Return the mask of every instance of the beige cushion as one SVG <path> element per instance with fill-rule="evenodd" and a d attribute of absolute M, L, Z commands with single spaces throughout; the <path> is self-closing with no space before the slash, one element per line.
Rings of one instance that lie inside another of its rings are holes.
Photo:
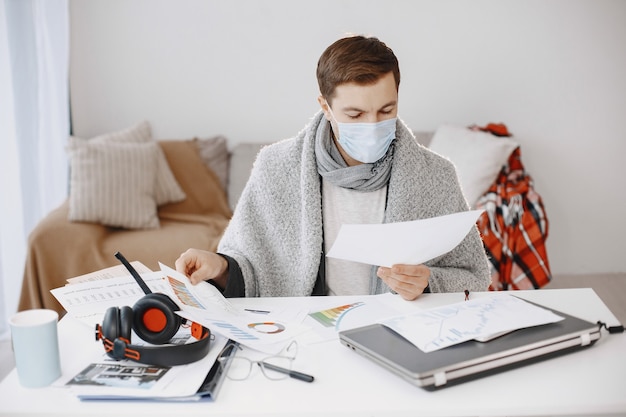
<path fill-rule="evenodd" d="M 155 228 L 159 226 L 155 199 L 158 153 L 157 143 L 90 143 L 86 140 L 84 144 L 68 146 L 71 162 L 69 221 L 97 222 L 109 226 L 133 229 L 140 228 Z"/>
<path fill-rule="evenodd" d="M 519 146 L 517 142 L 512 139 L 504 137 L 498 137 L 487 132 L 476 131 L 463 127 L 444 125 L 437 129 L 429 145 L 430 149 L 437 153 L 450 159 L 456 167 L 458 177 L 465 196 L 470 206 L 474 207 L 477 201 L 489 188 L 495 180 L 501 169 L 515 148 Z"/>
<path fill-rule="evenodd" d="M 157 182 L 156 201 L 157 205 L 161 205 L 173 202 L 181 201 L 185 198 L 185 194 L 177 182 L 172 172 L 162 151 L 159 149 L 157 176 Z M 90 141 L 101 142 L 118 142 L 127 143 L 132 142 L 139 143 L 152 141 L 152 135 L 150 126 L 147 121 L 143 121 L 135 125 L 122 130 L 101 135 L 90 139 Z"/>
<path fill-rule="evenodd" d="M 229 155 L 226 138 L 222 136 L 216 136 L 216 137 L 201 139 L 198 138 L 194 139 L 200 156 L 205 165 L 214 172 L 217 176 L 223 189 L 226 191 L 228 183 Z"/>
<path fill-rule="evenodd" d="M 182 201 L 186 197 L 171 171 L 161 148 L 151 137 L 150 128 L 146 121 L 127 129 L 99 136 L 89 140 L 71 137 L 67 148 L 71 167 L 69 207 L 69 221 L 97 222 L 109 226 L 133 229 L 158 227 L 157 206 L 169 203 Z"/>
<path fill-rule="evenodd" d="M 143 121 L 135 125 L 119 131 L 111 132 L 95 137 L 89 140 L 105 142 L 111 141 L 118 142 L 148 142 L 152 140 L 152 136 L 150 124 L 146 121 Z"/>

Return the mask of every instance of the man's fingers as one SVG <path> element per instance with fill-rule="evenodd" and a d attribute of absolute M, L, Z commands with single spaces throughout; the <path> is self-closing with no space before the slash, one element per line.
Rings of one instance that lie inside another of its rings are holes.
<path fill-rule="evenodd" d="M 407 300 L 413 300 L 422 294 L 428 283 L 429 272 L 428 268 L 421 265 L 394 265 L 392 268 L 380 267 L 377 272 L 378 276 L 394 291 Z"/>

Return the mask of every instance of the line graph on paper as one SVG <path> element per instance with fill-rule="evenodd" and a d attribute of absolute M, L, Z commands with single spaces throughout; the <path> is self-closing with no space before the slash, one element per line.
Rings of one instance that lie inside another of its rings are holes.
<path fill-rule="evenodd" d="M 473 339 L 486 339 L 497 334 L 525 327 L 529 327 L 561 320 L 563 318 L 550 311 L 526 302 L 516 297 L 506 295 L 485 297 L 402 316 L 398 316 L 382 321 L 383 324 L 395 330 L 425 352 L 432 351 Z"/>

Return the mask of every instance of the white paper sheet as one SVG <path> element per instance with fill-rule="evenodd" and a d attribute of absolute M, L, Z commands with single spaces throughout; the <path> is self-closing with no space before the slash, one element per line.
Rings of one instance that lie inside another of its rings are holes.
<path fill-rule="evenodd" d="M 114 278 L 91 280 L 69 284 L 50 291 L 70 316 L 92 327 L 97 323 L 101 323 L 106 311 L 109 307 L 132 306 L 145 295 L 131 274 Z M 164 279 L 162 271 L 141 274 L 142 278 L 151 291 L 169 293 L 170 287 Z"/>
<path fill-rule="evenodd" d="M 462 241 L 476 222 L 483 210 L 473 210 L 432 218 L 407 222 L 380 224 L 343 224 L 337 237 L 327 256 L 347 260 L 381 266 L 390 267 L 395 264 L 420 264 L 450 251 Z"/>
<path fill-rule="evenodd" d="M 106 279 L 119 277 L 128 275 L 128 271 L 124 265 L 118 265 L 103 269 L 72 278 L 66 280 L 68 284 L 74 284 L 92 281 L 104 280 Z M 140 274 L 146 274 L 152 272 L 152 271 L 139 261 L 133 261 L 129 264 Z"/>
<path fill-rule="evenodd" d="M 500 335 L 514 330 L 556 322 L 564 319 L 551 311 L 507 294 L 495 294 L 489 296 L 426 310 L 412 314 L 399 316 L 379 321 L 386 326 L 396 331 L 424 352 L 431 352 L 473 339 L 488 340 L 495 335 Z"/>
<path fill-rule="evenodd" d="M 400 314 L 400 311 L 392 307 L 390 303 L 383 301 L 390 298 L 396 298 L 399 296 L 389 293 L 385 293 L 373 296 L 367 296 L 360 300 L 347 303 L 337 301 L 336 297 L 326 297 L 329 299 L 324 303 L 318 303 L 319 307 L 314 309 L 309 312 L 303 323 L 309 326 L 312 330 L 306 339 L 308 343 L 313 343 L 338 339 L 338 332 L 367 325 L 377 321 L 385 317 L 394 317 Z"/>

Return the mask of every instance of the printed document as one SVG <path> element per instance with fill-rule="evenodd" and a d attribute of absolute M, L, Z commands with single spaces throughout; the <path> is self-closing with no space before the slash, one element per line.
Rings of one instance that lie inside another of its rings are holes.
<path fill-rule="evenodd" d="M 444 254 L 455 248 L 465 237 L 476 222 L 483 210 L 474 210 L 420 220 L 413 221 L 381 224 L 344 224 L 327 256 L 331 257 L 374 265 L 389 267 L 395 264 L 406 264 L 417 265 Z"/>
<path fill-rule="evenodd" d="M 181 309 L 178 314 L 183 317 L 201 324 L 224 336 L 250 348 L 270 354 L 277 354 L 297 335 L 310 329 L 302 324 L 307 312 L 296 305 L 286 309 L 248 310 L 233 305 L 212 285 L 207 282 L 201 282 L 194 285 L 183 275 L 177 271 L 163 264 L 159 264 L 162 272 L 166 277 L 171 289 L 170 295 L 177 303 Z"/>
<path fill-rule="evenodd" d="M 73 283 L 54 289 L 50 291 L 70 316 L 92 327 L 101 322 L 108 307 L 131 306 L 145 295 L 135 280 L 126 271 L 126 275 L 103 279 L 90 279 L 80 282 Z M 171 291 L 161 271 L 140 274 L 143 280 L 151 291 L 167 293 Z"/>
<path fill-rule="evenodd" d="M 536 326 L 561 321 L 562 317 L 547 309 L 540 307 L 508 294 L 494 294 L 488 296 L 405 315 L 385 319 L 378 321 L 401 335 L 423 351 L 430 352 L 470 340 L 486 341 L 496 336 L 518 329 Z"/>

